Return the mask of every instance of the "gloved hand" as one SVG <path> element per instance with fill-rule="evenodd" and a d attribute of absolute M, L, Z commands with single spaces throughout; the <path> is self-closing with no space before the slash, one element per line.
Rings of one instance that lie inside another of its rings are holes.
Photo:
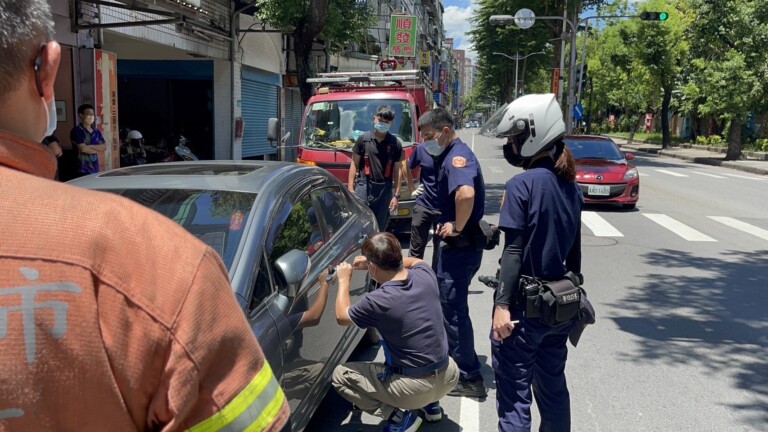
<path fill-rule="evenodd" d="M 416 198 L 424 192 L 424 188 L 423 184 L 420 184 L 418 188 L 411 193 L 411 197 L 415 199 Z"/>

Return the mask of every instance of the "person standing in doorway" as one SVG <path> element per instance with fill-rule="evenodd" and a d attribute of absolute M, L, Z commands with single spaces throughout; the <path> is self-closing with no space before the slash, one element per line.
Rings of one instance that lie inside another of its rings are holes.
<path fill-rule="evenodd" d="M 105 139 L 95 125 L 95 110 L 93 106 L 89 104 L 83 104 L 78 109 L 78 114 L 81 122 L 71 130 L 70 137 L 73 148 L 77 148 L 78 154 L 79 172 L 83 175 L 91 174 L 99 172 L 99 154 L 105 151 L 106 147 Z"/>
<path fill-rule="evenodd" d="M 395 116 L 394 110 L 389 106 L 379 106 L 373 119 L 373 130 L 365 133 L 359 137 L 354 145 L 348 180 L 348 189 L 369 206 L 375 215 L 380 230 L 385 231 L 388 223 L 390 212 L 397 209 L 399 199 L 400 173 L 401 161 L 404 155 L 402 146 L 398 141 L 389 131 Z"/>
<path fill-rule="evenodd" d="M 438 219 L 435 269 L 440 289 L 440 297 L 448 338 L 450 354 L 459 367 L 461 375 L 459 382 L 449 395 L 483 398 L 488 396 L 480 370 L 481 366 L 474 347 L 474 332 L 468 309 L 468 290 L 472 279 L 479 269 L 484 249 L 475 243 L 479 230 L 479 222 L 484 215 L 485 187 L 480 166 L 473 152 L 456 134 L 453 116 L 445 108 L 437 108 L 423 114 L 417 124 L 425 141 L 422 145 L 429 154 L 437 158 L 437 201 L 440 214 Z"/>

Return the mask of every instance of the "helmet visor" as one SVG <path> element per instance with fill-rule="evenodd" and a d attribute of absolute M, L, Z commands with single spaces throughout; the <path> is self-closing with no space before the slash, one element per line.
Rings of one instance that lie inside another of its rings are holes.
<path fill-rule="evenodd" d="M 497 137 L 501 136 L 497 132 L 497 128 L 503 119 L 509 104 L 507 103 L 502 106 L 496 111 L 491 116 L 481 127 L 479 133 L 482 135 L 490 137 Z"/>

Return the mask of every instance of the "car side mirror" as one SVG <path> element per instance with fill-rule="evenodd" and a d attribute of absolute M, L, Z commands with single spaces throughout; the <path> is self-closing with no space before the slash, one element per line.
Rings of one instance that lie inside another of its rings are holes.
<path fill-rule="evenodd" d="M 268 121 L 267 137 L 268 141 L 273 142 L 280 140 L 280 126 L 278 118 L 269 118 Z"/>
<path fill-rule="evenodd" d="M 277 274 L 285 285 L 285 295 L 290 298 L 296 297 L 302 283 L 308 274 L 311 264 L 311 259 L 307 253 L 296 249 L 293 249 L 280 257 L 275 261 L 274 266 Z"/>
<path fill-rule="evenodd" d="M 627 160 L 631 160 L 635 158 L 634 154 L 630 153 L 625 153 L 625 157 Z"/>

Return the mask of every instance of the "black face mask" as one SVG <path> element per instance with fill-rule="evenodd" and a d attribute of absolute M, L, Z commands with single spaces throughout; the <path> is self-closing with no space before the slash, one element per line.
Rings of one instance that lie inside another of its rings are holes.
<path fill-rule="evenodd" d="M 525 161 L 519 154 L 519 150 L 517 154 L 513 150 L 513 143 L 505 143 L 502 148 L 505 160 L 511 165 L 517 167 L 522 167 Z"/>

